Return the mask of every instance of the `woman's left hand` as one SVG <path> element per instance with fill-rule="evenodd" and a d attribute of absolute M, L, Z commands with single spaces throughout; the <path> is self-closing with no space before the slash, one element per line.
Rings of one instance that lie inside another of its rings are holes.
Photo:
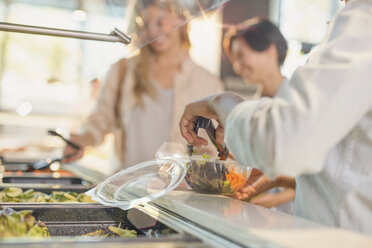
<path fill-rule="evenodd" d="M 244 187 L 239 191 L 235 193 L 232 197 L 240 200 L 244 200 L 251 199 L 273 188 L 277 187 L 281 187 L 286 188 L 295 189 L 296 185 L 295 178 L 291 177 L 283 176 L 277 176 L 274 180 L 270 180 L 267 176 L 260 171 L 254 168 L 252 171 L 250 176 L 247 182 L 245 187 Z M 277 201 L 280 202 L 282 201 Z"/>
<path fill-rule="evenodd" d="M 250 203 L 264 207 L 269 208 L 275 207 L 284 204 L 293 200 L 294 200 L 295 196 L 295 189 L 291 188 L 287 188 L 277 193 L 266 193 L 259 196 L 251 199 L 249 202 Z"/>

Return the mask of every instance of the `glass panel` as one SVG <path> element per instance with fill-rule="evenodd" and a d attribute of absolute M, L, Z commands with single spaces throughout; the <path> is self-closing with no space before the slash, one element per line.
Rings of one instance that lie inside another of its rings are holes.
<path fill-rule="evenodd" d="M 91 0 L 87 1 L 67 0 L 63 1 L 51 0 L 13 0 L 11 1 L 0 1 L 0 22 L 5 22 L 72 30 L 78 30 L 108 34 L 116 27 L 132 35 L 137 42 L 133 45 L 127 46 L 119 43 L 87 41 L 48 36 L 23 34 L 8 32 L 0 32 L 0 110 L 13 112 L 17 111 L 18 116 L 29 116 L 30 113 L 34 114 L 73 115 L 80 119 L 81 115 L 89 113 L 96 97 L 93 92 L 100 87 L 95 85 L 93 79 L 102 75 L 110 64 L 149 42 L 145 40 L 137 39 L 134 33 L 135 27 L 130 28 L 129 22 L 134 18 L 134 10 L 137 5 L 137 12 L 144 14 L 154 1 L 148 1 Z M 173 13 L 180 12 L 182 8 L 187 18 L 170 26 L 164 31 L 169 31 L 190 19 L 222 4 L 226 0 L 219 0 L 181 1 L 170 0 L 166 1 L 155 1 L 163 8 L 172 6 L 167 3 L 175 2 Z M 210 15 L 192 23 L 190 38 L 198 43 L 191 48 L 197 49 L 197 57 L 209 50 L 204 47 L 211 48 L 211 40 L 219 35 L 210 35 L 211 29 L 209 20 Z M 209 24 L 200 32 L 193 32 L 194 28 L 203 21 Z M 71 126 L 69 122 L 59 122 L 58 126 L 64 128 Z M 145 39 L 150 37 L 146 34 Z M 218 47 L 219 43 L 213 46 Z"/>
<path fill-rule="evenodd" d="M 100 39 L 92 36 L 100 34 L 111 36 L 118 39 L 108 39 L 108 41 L 122 41 L 126 44 L 126 36 L 129 35 L 132 39 L 131 45 L 127 49 L 127 54 L 131 54 L 134 51 L 190 21 L 192 19 L 208 11 L 216 8 L 229 0 L 120 0 L 108 0 L 104 1 L 100 0 L 86 1 L 80 0 L 60 2 L 61 1 L 49 1 L 48 5 L 56 7 L 60 9 L 68 9 L 71 15 L 65 19 L 67 21 L 62 24 L 54 21 L 59 17 L 49 19 L 46 23 L 44 19 L 34 17 L 38 15 L 36 13 L 24 11 L 24 7 L 32 3 L 36 3 L 40 5 L 47 5 L 46 0 L 18 0 L 11 2 L 12 9 L 17 7 L 18 11 L 26 14 L 16 16 L 18 18 L 4 20 L 9 23 L 22 24 L 26 24 L 32 27 L 21 27 L 17 32 L 44 34 L 55 36 L 76 37 L 86 39 Z M 98 17 L 103 15 L 106 16 L 113 16 L 112 21 L 110 25 L 85 25 L 86 22 L 98 20 L 89 20 L 90 16 Z M 73 34 L 69 33 L 71 29 L 75 31 L 83 31 Z M 43 29 L 38 27 L 50 28 L 47 30 Z"/>

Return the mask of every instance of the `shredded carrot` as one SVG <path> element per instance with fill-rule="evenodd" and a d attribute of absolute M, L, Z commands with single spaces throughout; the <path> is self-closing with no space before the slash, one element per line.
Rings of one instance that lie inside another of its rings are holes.
<path fill-rule="evenodd" d="M 246 182 L 247 176 L 245 171 L 245 174 L 241 173 L 236 173 L 234 167 L 232 167 L 226 175 L 226 180 L 229 181 L 231 186 L 235 191 L 243 187 Z"/>

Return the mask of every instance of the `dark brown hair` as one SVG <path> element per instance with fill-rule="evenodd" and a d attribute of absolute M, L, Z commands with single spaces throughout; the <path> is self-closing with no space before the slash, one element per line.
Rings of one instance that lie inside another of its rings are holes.
<path fill-rule="evenodd" d="M 231 48 L 233 41 L 238 38 L 242 38 L 250 48 L 258 52 L 262 52 L 268 49 L 271 44 L 274 44 L 277 50 L 278 57 L 278 61 L 279 65 L 282 65 L 286 57 L 288 48 L 286 41 L 284 37 L 277 26 L 270 21 L 264 18 L 257 17 L 252 19 L 251 19 L 232 27 L 230 27 L 225 35 L 223 43 L 225 50 L 229 57 L 231 56 Z"/>

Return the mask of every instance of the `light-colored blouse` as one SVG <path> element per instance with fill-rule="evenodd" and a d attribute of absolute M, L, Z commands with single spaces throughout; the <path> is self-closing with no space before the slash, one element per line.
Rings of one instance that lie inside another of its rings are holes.
<path fill-rule="evenodd" d="M 155 154 L 159 147 L 165 142 L 170 142 L 170 132 L 172 119 L 173 97 L 173 89 L 164 89 L 155 82 L 153 84 L 156 91 L 156 100 L 147 95 L 143 96 L 144 107 L 136 106 L 132 111 L 128 126 L 126 141 L 125 140 L 127 149 L 126 154 L 126 160 L 125 164 L 128 166 L 133 166 L 143 161 L 150 160 L 155 158 Z"/>
<path fill-rule="evenodd" d="M 95 108 L 83 125 L 80 130 L 80 138 L 82 146 L 95 146 L 102 143 L 106 134 L 113 132 L 115 136 L 115 149 L 112 162 L 120 169 L 128 167 L 126 163 L 127 148 L 127 132 L 132 132 L 129 127 L 133 113 L 138 105 L 134 92 L 135 81 L 134 76 L 134 69 L 137 62 L 137 58 L 133 58 L 126 61 L 126 73 L 122 83 L 121 92 L 121 98 L 119 101 L 119 117 L 115 112 L 117 102 L 117 92 L 119 88 L 119 78 L 121 68 L 120 61 L 111 66 L 104 79 L 102 88 Z M 196 100 L 210 95 L 222 93 L 223 89 L 222 83 L 218 77 L 210 73 L 205 69 L 193 62 L 188 55 L 187 58 L 182 62 L 180 71 L 174 76 L 173 93 L 173 100 L 170 127 L 161 127 L 162 131 L 168 130 L 170 142 L 178 142 L 186 145 L 186 142 L 181 135 L 178 124 L 186 104 Z M 159 128 L 151 128 L 151 132 L 159 132 Z"/>

